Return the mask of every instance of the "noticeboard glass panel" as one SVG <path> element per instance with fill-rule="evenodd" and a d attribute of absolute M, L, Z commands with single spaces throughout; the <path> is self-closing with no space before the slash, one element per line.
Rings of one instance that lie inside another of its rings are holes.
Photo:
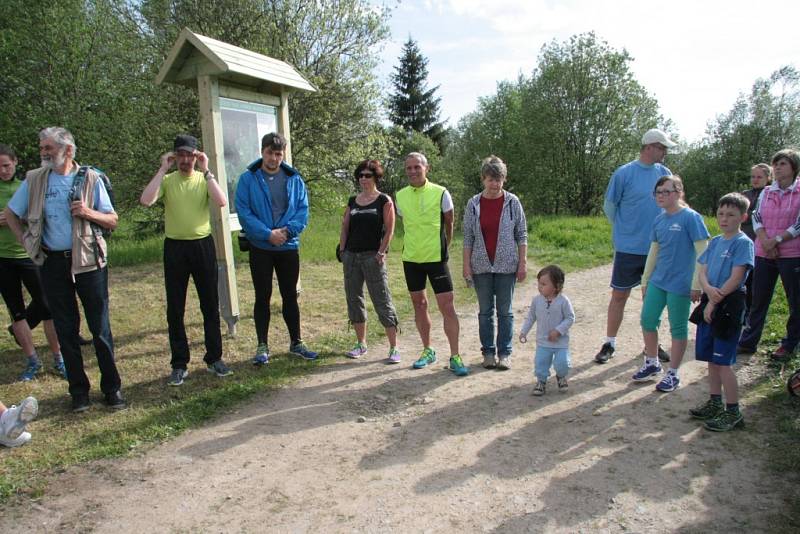
<path fill-rule="evenodd" d="M 273 106 L 228 98 L 219 97 L 223 133 L 222 137 L 224 149 L 225 172 L 227 180 L 230 213 L 235 213 L 236 209 L 233 200 L 239 176 L 249 164 L 261 157 L 260 150 L 261 138 L 268 133 L 277 131 L 277 108 Z"/>

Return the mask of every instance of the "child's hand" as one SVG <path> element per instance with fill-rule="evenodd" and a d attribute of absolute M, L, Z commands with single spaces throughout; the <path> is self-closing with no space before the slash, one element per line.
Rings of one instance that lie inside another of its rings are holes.
<path fill-rule="evenodd" d="M 708 302 L 704 310 L 704 319 L 706 323 L 711 324 L 712 320 L 713 313 L 715 308 L 715 304 L 712 302 Z"/>
<path fill-rule="evenodd" d="M 709 287 L 706 293 L 707 293 L 709 300 L 715 304 L 717 304 L 723 300 L 725 296 L 721 292 L 719 288 L 713 287 Z"/>
<path fill-rule="evenodd" d="M 523 344 L 527 342 L 527 337 L 526 335 L 521 333 L 519 336 L 519 339 L 520 343 L 524 343 Z"/>
<path fill-rule="evenodd" d="M 554 329 L 548 333 L 548 339 L 550 342 L 554 342 L 558 340 L 559 337 L 561 337 L 561 333 L 558 330 Z"/>
<path fill-rule="evenodd" d="M 699 290 L 691 290 L 690 294 L 690 298 L 691 302 L 695 303 L 699 301 L 701 298 L 702 292 Z"/>

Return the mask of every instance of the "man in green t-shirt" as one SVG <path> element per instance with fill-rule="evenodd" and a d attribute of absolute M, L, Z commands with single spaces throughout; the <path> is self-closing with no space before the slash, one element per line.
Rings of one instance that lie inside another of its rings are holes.
<path fill-rule="evenodd" d="M 9 311 L 12 323 L 9 329 L 27 357 L 27 365 L 20 377 L 21 381 L 32 381 L 43 366 L 39 359 L 32 337 L 31 328 L 42 322 L 48 343 L 53 355 L 53 367 L 57 373 L 66 379 L 66 371 L 53 321 L 42 291 L 38 267 L 32 261 L 12 231 L 8 228 L 4 211 L 0 213 L 0 291 Z M 17 158 L 12 148 L 0 143 L 0 211 L 4 208 L 21 184 L 15 177 Z M 22 289 L 23 284 L 32 298 L 26 309 Z"/>
<path fill-rule="evenodd" d="M 203 317 L 206 354 L 204 358 L 208 371 L 220 376 L 227 376 L 233 373 L 222 360 L 222 343 L 220 326 L 215 245 L 211 234 L 209 198 L 215 210 L 226 205 L 225 194 L 208 168 L 208 157 L 198 149 L 198 140 L 190 135 L 178 135 L 174 142 L 174 151 L 161 155 L 161 166 L 142 193 L 140 201 L 144 206 L 150 206 L 160 199 L 164 202 L 165 212 L 164 270 L 167 302 L 167 315 L 172 369 L 168 385 L 181 386 L 188 375 L 187 367 L 190 359 L 189 347 L 184 324 L 184 316 L 189 277 L 193 278 Z M 173 164 L 177 164 L 177 171 L 167 174 Z"/>

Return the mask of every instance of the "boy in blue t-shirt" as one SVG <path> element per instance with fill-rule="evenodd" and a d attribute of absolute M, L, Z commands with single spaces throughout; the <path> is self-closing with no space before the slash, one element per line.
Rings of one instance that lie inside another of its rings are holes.
<path fill-rule="evenodd" d="M 702 405 L 690 410 L 692 417 L 703 420 L 707 429 L 714 431 L 729 431 L 744 424 L 738 403 L 738 384 L 732 366 L 736 361 L 736 349 L 744 318 L 746 293 L 744 287 L 748 272 L 754 265 L 754 244 L 740 229 L 741 223 L 746 220 L 749 200 L 739 193 L 730 193 L 723 196 L 718 203 L 717 218 L 722 234 L 713 238 L 704 253 L 698 259 L 699 267 L 699 278 L 704 294 L 701 305 L 705 305 L 702 319 L 698 322 L 696 338 L 696 359 L 708 362 L 710 399 Z M 722 392 L 724 388 L 726 405 L 722 404 Z"/>

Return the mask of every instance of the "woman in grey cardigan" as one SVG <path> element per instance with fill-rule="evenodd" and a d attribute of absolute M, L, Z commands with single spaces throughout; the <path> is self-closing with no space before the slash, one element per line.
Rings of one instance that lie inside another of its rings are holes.
<path fill-rule="evenodd" d="M 484 368 L 509 369 L 513 334 L 513 314 L 512 305 L 515 283 L 524 281 L 527 273 L 527 224 L 522 206 L 517 196 L 503 189 L 507 174 L 506 164 L 499 158 L 492 155 L 483 160 L 481 168 L 481 179 L 485 190 L 468 200 L 463 219 L 463 275 L 468 284 L 474 285 L 479 300 L 479 332 Z M 497 329 L 495 334 L 495 313 L 497 317 Z"/>

